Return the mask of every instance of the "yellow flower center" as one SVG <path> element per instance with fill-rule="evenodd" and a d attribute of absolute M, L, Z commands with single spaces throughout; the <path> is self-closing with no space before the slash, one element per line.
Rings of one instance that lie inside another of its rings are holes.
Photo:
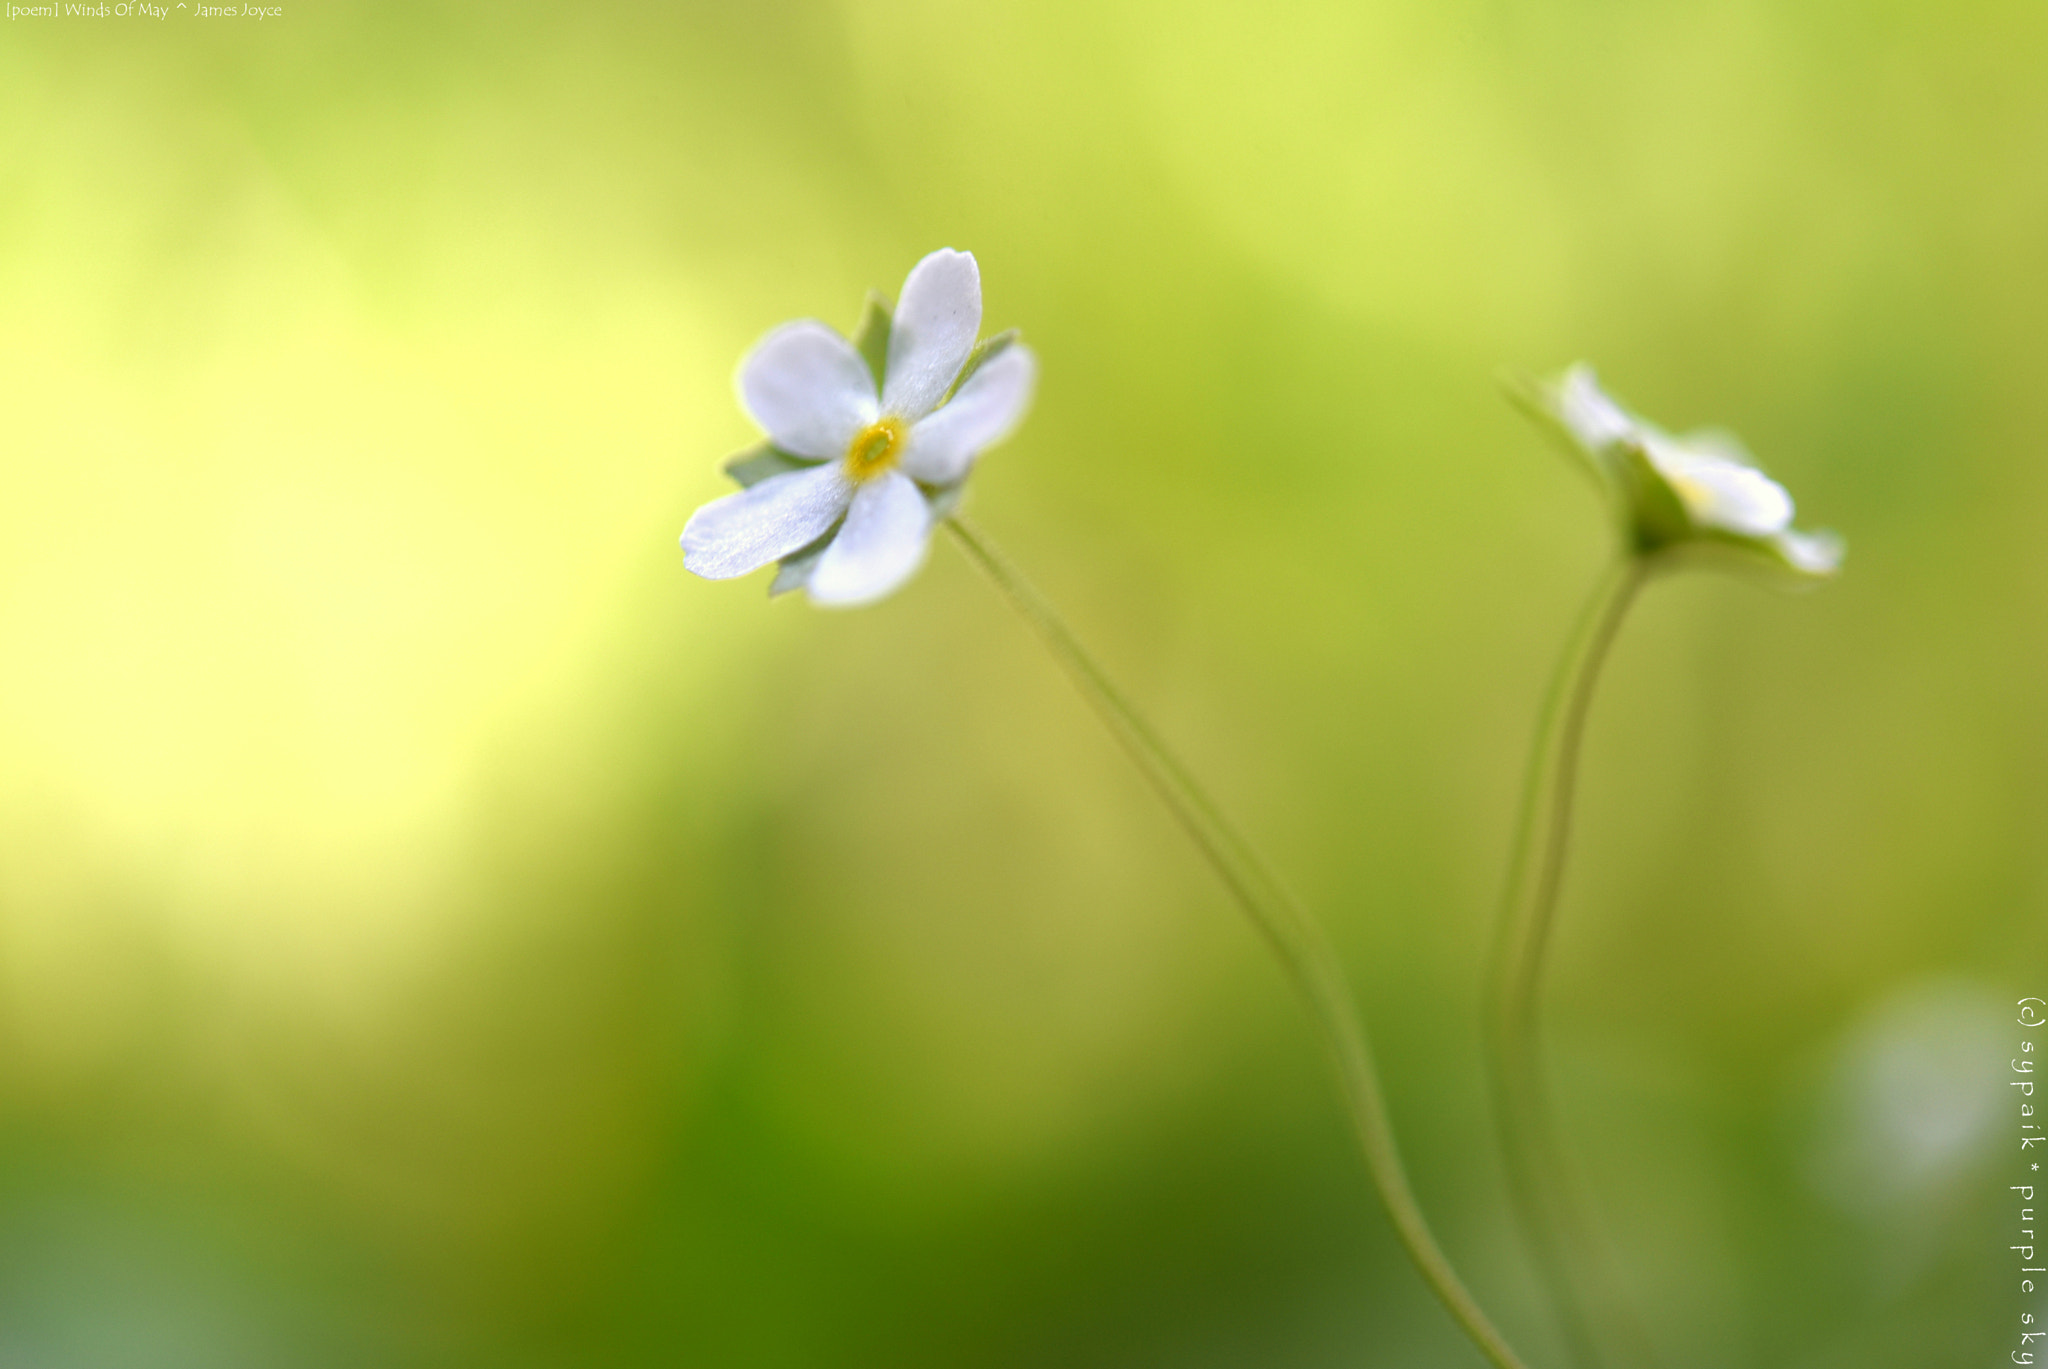
<path fill-rule="evenodd" d="M 847 475 L 857 484 L 882 474 L 895 465 L 902 452 L 908 433 L 907 425 L 894 417 L 884 417 L 860 431 L 850 443 L 845 460 Z"/>

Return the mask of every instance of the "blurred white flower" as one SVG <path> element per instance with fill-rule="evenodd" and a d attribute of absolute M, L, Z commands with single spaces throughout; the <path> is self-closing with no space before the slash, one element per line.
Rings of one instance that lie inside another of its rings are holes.
<path fill-rule="evenodd" d="M 680 538 L 687 568 L 709 579 L 732 578 L 781 560 L 771 594 L 803 586 L 817 605 L 848 606 L 874 602 L 900 587 L 923 562 L 933 524 L 951 508 L 979 452 L 1009 434 L 1029 404 L 1036 360 L 1011 332 L 977 344 L 982 308 L 978 264 L 970 254 L 942 248 L 919 261 L 906 279 L 894 317 L 872 298 L 854 343 L 814 319 L 787 324 L 769 333 L 746 357 L 737 376 L 741 401 L 769 441 L 726 467 L 745 489 L 698 508 Z"/>
<path fill-rule="evenodd" d="M 1614 498 L 1635 547 L 1646 554 L 1689 544 L 1721 545 L 1759 554 L 1799 576 L 1822 577 L 1834 574 L 1843 556 L 1843 542 L 1833 533 L 1794 530 L 1794 503 L 1784 488 L 1758 470 L 1749 454 L 1732 435 L 1712 429 L 1675 437 L 1621 407 L 1600 388 L 1591 367 L 1582 362 L 1570 368 L 1557 382 L 1539 385 L 1530 397 L 1538 415 L 1555 423 L 1589 461 L 1597 479 Z"/>
<path fill-rule="evenodd" d="M 1821 1084 L 1801 1091 L 1814 1113 L 1809 1173 L 1816 1187 L 1847 1209 L 1880 1213 L 1929 1203 L 1944 1207 L 1956 1188 L 1978 1171 L 1994 1150 L 2010 1055 L 2004 998 L 1979 985 L 1960 981 L 1932 981 L 1903 987 L 1870 1009 L 1833 1046 Z"/>

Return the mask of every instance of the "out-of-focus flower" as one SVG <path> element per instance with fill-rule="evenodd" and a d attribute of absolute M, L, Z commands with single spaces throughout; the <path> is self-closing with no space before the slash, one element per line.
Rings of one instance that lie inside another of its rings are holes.
<path fill-rule="evenodd" d="M 978 266 L 972 254 L 942 248 L 921 260 L 907 277 L 894 315 L 872 295 L 854 342 L 814 319 L 789 323 L 769 333 L 742 362 L 737 380 L 741 401 L 769 439 L 725 468 L 745 488 L 697 509 L 681 536 L 686 568 L 709 579 L 732 578 L 779 560 L 771 595 L 803 586 L 817 605 L 850 606 L 874 602 L 900 587 L 923 562 L 934 522 L 952 508 L 979 452 L 1008 435 L 1028 405 L 1035 378 L 1035 358 L 1012 331 L 977 343 L 982 311 Z"/>
<path fill-rule="evenodd" d="M 1793 528 L 1794 503 L 1783 487 L 1757 469 L 1752 458 L 1732 434 L 1710 429 L 1675 437 L 1623 408 L 1601 389 L 1590 366 L 1580 362 L 1554 382 L 1537 383 L 1517 392 L 1527 408 L 1562 433 L 1586 460 L 1599 484 L 1609 493 L 1633 548 L 1645 555 L 1686 546 L 1721 546 L 1756 554 L 1801 577 L 1826 577 L 1838 570 L 1844 550 L 1841 538 L 1830 532 L 1802 532 Z"/>
<path fill-rule="evenodd" d="M 1880 1214 L 1926 1204 L 1947 1207 L 1956 1190 L 1996 1156 L 1997 1138 L 2009 1058 L 2004 998 L 1983 986 L 1966 981 L 1938 980 L 1903 987 L 1872 1007 L 1835 1043 L 1820 1077 L 1801 1081 L 1800 1107 L 1813 1110 L 1809 1174 L 1816 1187 L 1848 1209 Z"/>

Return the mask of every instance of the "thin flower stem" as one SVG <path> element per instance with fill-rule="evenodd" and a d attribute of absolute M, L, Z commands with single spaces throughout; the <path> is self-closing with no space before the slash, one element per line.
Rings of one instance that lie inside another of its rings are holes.
<path fill-rule="evenodd" d="M 1526 777 L 1489 978 L 1487 1014 L 1490 1079 L 1512 1202 L 1573 1358 L 1588 1369 L 1602 1364 L 1601 1338 L 1595 1334 L 1593 1308 L 1601 1309 L 1609 1340 L 1624 1340 L 1632 1359 L 1645 1353 L 1639 1331 L 1620 1323 L 1618 1300 L 1599 1294 L 1606 1281 L 1596 1244 L 1568 1178 L 1554 1126 L 1539 1053 L 1539 987 L 1566 862 L 1581 745 L 1596 681 L 1628 609 L 1651 572 L 1647 556 L 1625 553 L 1600 581 L 1573 632 L 1545 700 Z"/>
<path fill-rule="evenodd" d="M 1038 633 L 1201 851 L 1274 953 L 1306 1003 L 1333 1057 L 1366 1167 L 1401 1243 L 1434 1293 L 1495 1369 L 1527 1369 L 1465 1287 L 1439 1247 L 1408 1184 L 1388 1116 L 1367 1037 L 1352 1004 L 1340 962 L 1321 927 L 1298 906 L 1253 849 L 1082 646 L 1055 611 L 977 528 L 955 513 L 946 522 L 961 547 Z"/>

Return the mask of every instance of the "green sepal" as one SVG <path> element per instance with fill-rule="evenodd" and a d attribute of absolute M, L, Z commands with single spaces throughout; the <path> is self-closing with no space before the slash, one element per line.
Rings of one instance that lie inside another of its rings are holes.
<path fill-rule="evenodd" d="M 1588 451 L 1565 422 L 1559 410 L 1558 390 L 1555 384 L 1505 372 L 1498 378 L 1507 399 L 1572 457 L 1574 466 L 1589 474 L 1611 502 L 1625 538 L 1639 554 L 1649 555 L 1697 538 L 1700 534 L 1681 498 L 1639 445 L 1625 441 L 1610 443 L 1597 452 Z"/>
<path fill-rule="evenodd" d="M 1645 450 L 1632 444 L 1617 444 L 1614 450 L 1617 456 L 1616 469 L 1621 481 L 1632 538 L 1638 552 L 1649 553 L 1702 536 L 1702 530 L 1695 524 L 1679 494 L 1650 460 Z"/>
<path fill-rule="evenodd" d="M 1518 372 L 1501 371 L 1496 377 L 1508 402 L 1552 439 L 1554 446 L 1566 454 L 1574 468 L 1589 476 L 1608 498 L 1622 497 L 1622 492 L 1615 489 L 1615 477 L 1607 466 L 1578 442 L 1559 415 L 1556 386 Z"/>
<path fill-rule="evenodd" d="M 883 383 L 892 328 L 892 311 L 885 297 L 872 290 L 867 295 L 861 316 L 852 338 L 853 345 L 867 364 L 879 395 Z"/>
<path fill-rule="evenodd" d="M 941 402 L 941 406 L 950 400 L 980 367 L 1020 340 L 1021 334 L 1018 329 L 1012 328 L 981 340 L 977 343 Z"/>
<path fill-rule="evenodd" d="M 775 447 L 770 443 L 764 442 L 730 458 L 723 467 L 724 472 L 745 489 L 772 477 L 813 468 L 819 463 L 794 456 Z"/>
<path fill-rule="evenodd" d="M 942 522 L 958 508 L 964 496 L 966 483 L 964 479 L 948 486 L 938 487 L 919 486 L 920 491 L 925 497 L 934 525 Z"/>
<path fill-rule="evenodd" d="M 769 588 L 769 596 L 772 598 L 806 586 L 824 552 L 838 533 L 844 522 L 843 518 L 813 542 L 781 559 Z"/>

